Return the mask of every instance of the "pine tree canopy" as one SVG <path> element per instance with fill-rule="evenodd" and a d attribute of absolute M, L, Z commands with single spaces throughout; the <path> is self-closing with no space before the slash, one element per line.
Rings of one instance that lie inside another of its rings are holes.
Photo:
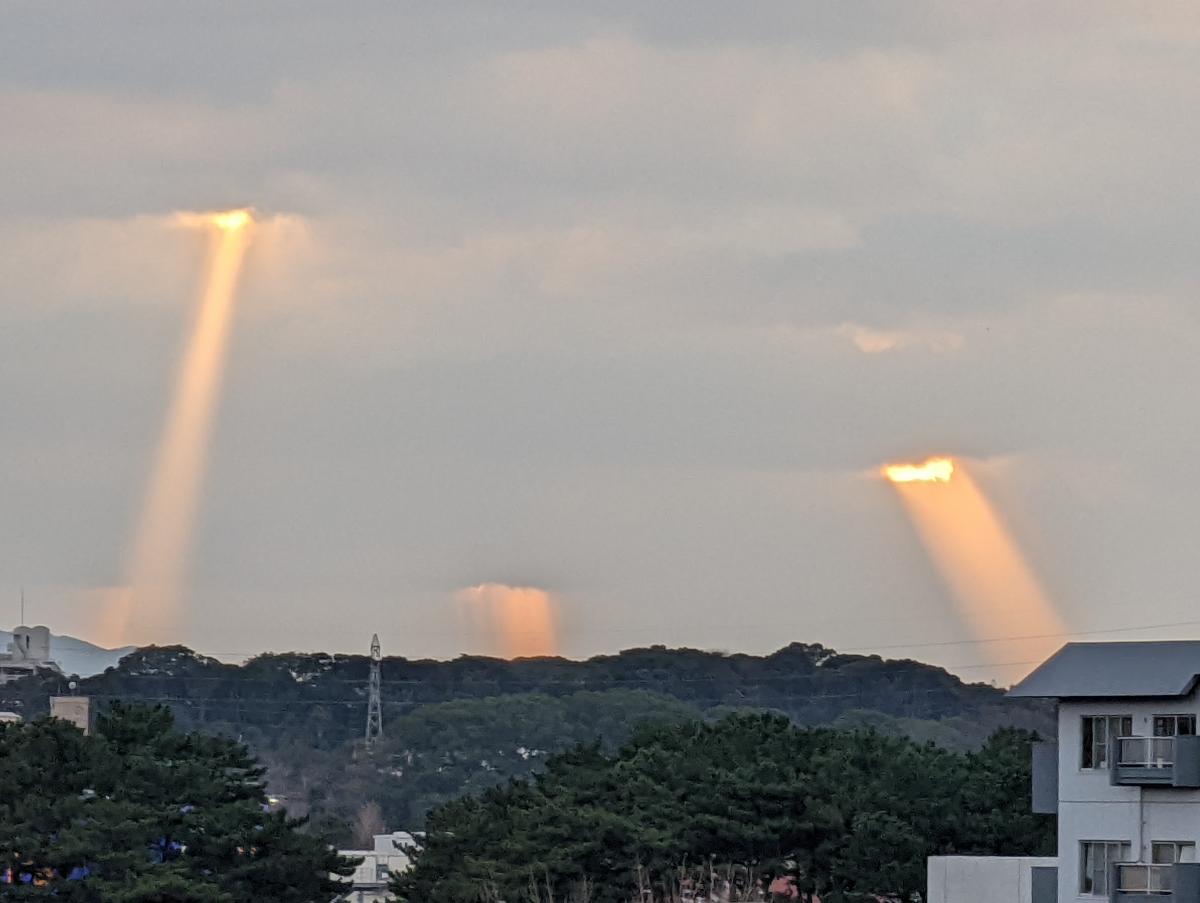
<path fill-rule="evenodd" d="M 267 806 L 262 769 L 244 746 L 227 738 L 176 731 L 167 708 L 113 704 L 90 737 L 64 720 L 44 719 L 31 724 L 0 724 L 0 896 L 7 900 L 37 899 L 105 903 L 301 903 L 330 901 L 344 884 L 330 875 L 351 875 L 354 863 L 340 856 L 321 839 L 303 832 L 304 822 Z"/>

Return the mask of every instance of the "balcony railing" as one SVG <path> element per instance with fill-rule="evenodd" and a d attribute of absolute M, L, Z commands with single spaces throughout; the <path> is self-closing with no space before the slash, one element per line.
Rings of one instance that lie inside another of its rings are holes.
<path fill-rule="evenodd" d="M 1200 737 L 1189 735 L 1171 737 L 1116 737 L 1111 770 L 1111 780 L 1114 785 L 1153 787 L 1200 788 Z"/>
<path fill-rule="evenodd" d="M 1175 737 L 1123 737 L 1118 739 L 1118 754 L 1117 763 L 1118 767 L 1155 768 L 1169 768 L 1174 765 Z"/>
<path fill-rule="evenodd" d="M 1174 883 L 1175 865 L 1168 864 L 1120 863 L 1116 866 L 1117 878 L 1116 887 L 1117 897 L 1171 896 L 1174 892 Z"/>
<path fill-rule="evenodd" d="M 1200 863 L 1159 864 L 1133 863 L 1119 863 L 1114 865 L 1110 874 L 1110 903 L 1200 903 Z"/>

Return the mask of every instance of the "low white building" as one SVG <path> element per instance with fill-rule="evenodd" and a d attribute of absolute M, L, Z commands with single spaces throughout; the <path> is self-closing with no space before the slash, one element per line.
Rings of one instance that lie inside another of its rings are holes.
<path fill-rule="evenodd" d="M 973 856 L 941 856 L 929 858 L 927 866 L 927 903 L 1039 903 L 1047 892 L 1053 893 L 1057 877 L 1056 867 L 1058 861 L 1056 857 L 995 857 Z"/>
<path fill-rule="evenodd" d="M 395 832 L 390 834 L 374 835 L 373 850 L 339 850 L 340 855 L 364 859 L 351 877 L 353 889 L 339 899 L 353 903 L 375 903 L 389 899 L 388 886 L 392 873 L 406 871 L 411 865 L 410 857 L 399 847 L 414 845 L 414 837 L 406 832 Z"/>

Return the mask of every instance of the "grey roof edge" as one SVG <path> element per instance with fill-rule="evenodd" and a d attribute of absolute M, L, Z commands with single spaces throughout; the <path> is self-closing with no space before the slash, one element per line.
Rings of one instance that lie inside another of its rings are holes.
<path fill-rule="evenodd" d="M 1200 640 L 1143 640 L 1065 644 L 1006 693 L 1007 697 L 1060 699 L 1087 698 L 1176 698 L 1191 695 L 1200 680 Z"/>
<path fill-rule="evenodd" d="M 1046 696 L 1039 692 L 1030 692 L 1027 687 L 1031 684 L 1037 685 L 1038 680 L 1060 654 L 1066 649 L 1075 644 L 1067 643 L 1061 647 L 1008 690 L 1004 696 L 1012 698 L 1057 698 Z"/>

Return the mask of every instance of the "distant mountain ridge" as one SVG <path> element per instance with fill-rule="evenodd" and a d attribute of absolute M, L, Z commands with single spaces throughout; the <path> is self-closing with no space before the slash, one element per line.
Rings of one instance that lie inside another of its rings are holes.
<path fill-rule="evenodd" d="M 85 678 L 99 674 L 109 667 L 115 667 L 122 657 L 136 650 L 136 646 L 127 646 L 114 649 L 108 649 L 68 635 L 56 635 L 51 633 L 50 650 L 52 660 L 56 662 L 66 675 L 74 675 Z M 13 639 L 13 632 L 0 630 L 0 651 L 6 650 Z"/>

